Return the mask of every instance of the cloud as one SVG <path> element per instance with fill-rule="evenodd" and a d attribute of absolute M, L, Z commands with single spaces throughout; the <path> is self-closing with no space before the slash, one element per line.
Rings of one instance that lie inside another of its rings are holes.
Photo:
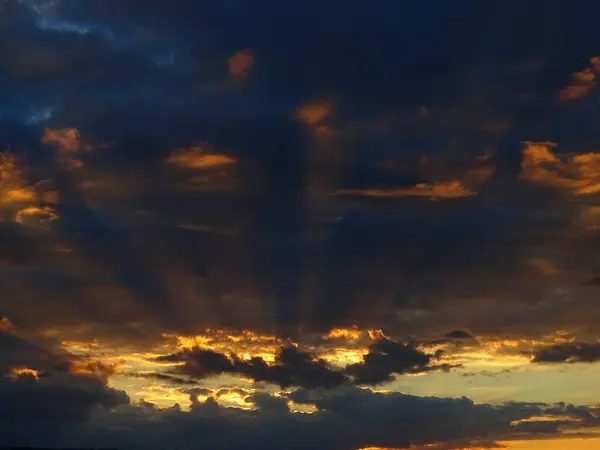
<path fill-rule="evenodd" d="M 341 190 L 334 193 L 337 195 L 355 195 L 369 197 L 391 198 L 406 197 L 414 196 L 415 197 L 442 198 L 455 198 L 470 197 L 474 195 L 474 192 L 467 188 L 458 180 L 451 180 L 451 181 L 435 184 L 422 183 L 410 188 L 373 189 L 352 190 L 352 189 Z"/>
<path fill-rule="evenodd" d="M 260 411 L 264 413 L 281 414 L 286 414 L 290 412 L 287 399 L 282 397 L 275 397 L 267 393 L 256 393 L 246 397 L 245 401 L 254 405 Z"/>
<path fill-rule="evenodd" d="M 596 86 L 596 80 L 597 74 L 600 68 L 600 57 L 593 57 L 590 61 L 593 67 L 585 69 L 572 75 L 572 83 L 562 90 L 559 95 L 559 100 L 562 102 L 567 102 L 579 100 L 589 95 L 589 94 Z"/>
<path fill-rule="evenodd" d="M 210 169 L 225 166 L 230 166 L 235 164 L 236 160 L 229 156 L 224 154 L 215 152 L 210 146 L 204 145 L 198 145 L 185 149 L 179 149 L 168 155 L 167 159 L 167 163 L 185 169 Z"/>
<path fill-rule="evenodd" d="M 80 134 L 78 130 L 74 128 L 58 129 L 54 129 L 44 128 L 44 134 L 41 140 L 42 144 L 52 144 L 56 146 L 61 153 L 69 154 L 78 152 L 81 149 Z"/>
<path fill-rule="evenodd" d="M 189 412 L 185 412 L 179 407 L 160 409 L 147 402 L 139 405 L 121 405 L 111 412 L 101 411 L 85 423 L 79 423 L 77 428 L 64 428 L 60 439 L 53 440 L 57 445 L 73 446 L 78 442 L 95 442 L 98 447 L 159 448 L 181 442 L 233 450 L 248 448 L 275 449 L 284 447 L 295 450 L 303 449 L 309 446 L 317 450 L 353 450 L 371 447 L 395 448 L 416 447 L 454 449 L 460 443 L 473 442 L 484 448 L 494 448 L 492 441 L 503 439 L 537 437 L 542 433 L 549 437 L 560 436 L 556 426 L 562 422 L 520 422 L 533 417 L 567 414 L 570 408 L 565 405 L 510 403 L 500 405 L 476 404 L 466 398 L 417 397 L 398 393 L 384 393 L 363 389 L 346 387 L 322 392 L 299 390 L 288 393 L 273 395 L 264 393 L 247 395 L 246 401 L 258 407 L 258 411 L 220 406 L 212 396 L 203 401 L 197 399 L 197 395 L 206 396 L 211 392 L 189 393 L 196 398 Z M 311 403 L 317 407 L 313 414 L 292 413 L 287 407 L 288 399 L 297 404 Z M 34 434 L 16 441 L 22 443 L 37 443 L 40 439 Z M 593 426 L 595 420 L 593 415 L 582 426 Z"/>
<path fill-rule="evenodd" d="M 442 368 L 448 370 L 452 367 L 438 367 L 430 365 L 437 356 L 425 353 L 412 344 L 404 344 L 392 341 L 388 339 L 381 339 L 371 344 L 369 351 L 363 358 L 362 363 L 351 364 L 346 368 L 346 372 L 354 377 L 355 382 L 358 384 L 373 385 L 393 380 L 393 374 L 421 373 Z"/>
<path fill-rule="evenodd" d="M 269 364 L 259 357 L 253 357 L 247 360 L 240 359 L 237 355 L 228 356 L 210 350 L 194 349 L 182 351 L 178 353 L 157 358 L 157 362 L 183 362 L 183 365 L 174 369 L 175 372 L 200 379 L 225 373 L 238 374 L 252 379 L 257 382 L 267 382 L 276 384 L 282 387 L 299 386 L 310 388 L 329 388 L 338 386 L 346 382 L 346 377 L 341 373 L 329 367 L 325 361 L 310 354 L 302 352 L 292 345 L 280 349 L 274 364 Z"/>
<path fill-rule="evenodd" d="M 600 153 L 591 153 L 571 155 L 561 159 L 551 149 L 558 147 L 552 142 L 525 142 L 521 167 L 521 178 L 534 183 L 567 190 L 576 195 L 588 195 L 600 192 Z"/>
<path fill-rule="evenodd" d="M 140 372 L 135 373 L 127 373 L 127 375 L 132 377 L 146 379 L 162 381 L 173 384 L 178 385 L 191 385 L 196 384 L 196 381 L 188 378 L 183 378 L 168 374 L 155 372 L 146 373 Z"/>
<path fill-rule="evenodd" d="M 449 370 L 454 366 L 430 364 L 440 355 L 425 353 L 412 344 L 403 344 L 387 339 L 379 339 L 370 345 L 368 352 L 363 356 L 361 362 L 348 365 L 344 368 L 334 368 L 323 359 L 309 353 L 301 351 L 295 346 L 289 345 L 280 348 L 272 364 L 259 357 L 251 357 L 244 359 L 233 353 L 228 356 L 214 351 L 200 348 L 185 349 L 176 353 L 155 358 L 157 362 L 168 363 L 182 363 L 171 370 L 175 373 L 199 379 L 222 374 L 237 374 L 251 379 L 257 382 L 269 382 L 285 388 L 296 386 L 312 389 L 322 388 L 329 389 L 348 384 L 373 385 L 393 380 L 393 374 L 420 373 L 437 370 Z"/>
<path fill-rule="evenodd" d="M 15 218 L 15 222 L 22 224 L 34 224 L 38 223 L 45 224 L 58 219 L 58 216 L 56 212 L 53 208 L 46 206 L 42 207 L 30 206 L 19 210 L 16 214 Z"/>
<path fill-rule="evenodd" d="M 600 344 L 596 343 L 576 342 L 567 342 L 537 349 L 533 354 L 532 363 L 591 363 L 600 361 Z"/>
<path fill-rule="evenodd" d="M 303 104 L 298 107 L 295 112 L 295 117 L 299 120 L 307 124 L 307 125 L 316 126 L 322 123 L 330 115 L 332 107 L 331 103 L 325 100 L 314 100 Z"/>
<path fill-rule="evenodd" d="M 247 49 L 243 50 L 239 50 L 227 59 L 227 66 L 229 74 L 233 76 L 242 77 L 247 76 L 254 65 L 255 61 L 254 55 L 251 50 Z"/>
<path fill-rule="evenodd" d="M 445 335 L 446 338 L 453 339 L 466 339 L 471 340 L 476 338 L 472 335 L 472 334 L 467 331 L 463 330 L 453 330 Z"/>
<path fill-rule="evenodd" d="M 110 409 L 129 403 L 129 398 L 124 392 L 107 387 L 108 366 L 98 362 L 80 360 L 66 353 L 57 353 L 57 349 L 47 348 L 41 343 L 34 343 L 6 332 L 0 332 L 0 352 L 2 356 L 0 363 L 0 396 L 3 400 L 0 406 L 0 427 L 3 445 L 15 445 L 36 440 L 51 442 L 59 436 L 65 429 L 73 424 L 82 424 L 89 420 L 93 412 L 98 408 Z"/>
<path fill-rule="evenodd" d="M 6 205 L 8 204 L 30 202 L 35 200 L 36 196 L 34 190 L 27 184 L 23 170 L 20 166 L 16 156 L 8 152 L 4 152 L 0 154 L 0 204 Z"/>
<path fill-rule="evenodd" d="M 80 153 L 91 151 L 91 146 L 82 144 L 80 134 L 80 132 L 75 128 L 54 129 L 44 128 L 44 134 L 41 139 L 41 144 L 54 145 L 57 149 L 59 161 L 70 169 L 82 168 L 83 164 Z"/>
<path fill-rule="evenodd" d="M 343 189 L 335 191 L 332 195 L 345 195 L 380 198 L 423 197 L 434 199 L 450 199 L 471 197 L 477 195 L 476 188 L 494 175 L 496 169 L 489 162 L 490 154 L 485 156 L 476 158 L 472 167 L 464 170 L 460 177 L 431 183 L 419 183 L 413 186 L 400 188 L 394 187 L 379 187 L 356 189 Z"/>

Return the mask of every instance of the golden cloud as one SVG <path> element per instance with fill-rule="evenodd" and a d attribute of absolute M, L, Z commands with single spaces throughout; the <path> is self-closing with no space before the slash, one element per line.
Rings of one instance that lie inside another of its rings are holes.
<path fill-rule="evenodd" d="M 181 168 L 190 169 L 207 169 L 233 165 L 236 164 L 236 160 L 229 156 L 224 154 L 215 152 L 212 146 L 206 145 L 195 145 L 189 148 L 179 149 L 171 153 L 167 158 L 167 163 Z"/>
<path fill-rule="evenodd" d="M 561 158 L 554 154 L 552 150 L 558 146 L 551 142 L 534 142 L 526 141 L 521 167 L 521 177 L 531 182 L 544 185 L 568 190 L 577 195 L 587 195 L 600 192 L 600 153 L 591 153 L 571 155 Z"/>
<path fill-rule="evenodd" d="M 260 357 L 269 362 L 275 361 L 276 356 L 283 342 L 275 336 L 271 335 L 258 334 L 249 330 L 233 331 L 218 329 L 207 329 L 201 334 L 186 336 L 167 334 L 162 337 L 169 343 L 175 343 L 175 347 L 180 350 L 195 347 L 199 347 L 219 352 L 233 352 L 239 354 L 242 358 L 249 359 L 252 357 Z"/>
<path fill-rule="evenodd" d="M 15 203 L 30 202 L 35 200 L 36 196 L 32 187 L 27 185 L 22 169 L 21 169 L 15 156 L 9 153 L 5 152 L 0 154 L 0 205 Z"/>
<path fill-rule="evenodd" d="M 568 102 L 578 100 L 588 95 L 596 86 L 596 82 L 597 74 L 600 73 L 600 57 L 593 57 L 590 61 L 592 65 L 592 68 L 587 68 L 572 75 L 572 80 L 571 84 L 565 87 L 559 94 L 559 100 L 562 102 Z"/>
<path fill-rule="evenodd" d="M 13 377 L 26 376 L 32 376 L 36 378 L 38 378 L 39 374 L 39 371 L 34 369 L 28 368 L 13 368 L 11 371 L 11 376 Z"/>
<path fill-rule="evenodd" d="M 16 212 L 15 221 L 20 224 L 29 224 L 33 223 L 46 224 L 55 220 L 58 219 L 58 215 L 54 209 L 46 206 L 45 207 L 29 206 L 30 207 L 23 208 Z"/>
<path fill-rule="evenodd" d="M 94 375 L 105 379 L 118 373 L 119 373 L 124 363 L 123 361 L 117 361 L 112 363 L 108 363 L 98 360 L 93 359 L 89 360 L 75 360 L 70 362 L 69 369 L 69 373 L 76 374 Z"/>
<path fill-rule="evenodd" d="M 50 207 L 37 205 L 38 198 L 43 201 L 52 200 L 52 204 L 57 202 L 57 194 L 54 192 L 36 192 L 40 186 L 31 185 L 27 182 L 24 171 L 20 166 L 15 155 L 5 152 L 0 154 L 0 205 L 9 207 L 11 219 L 22 225 L 45 224 L 57 219 L 58 215 L 54 209 Z"/>
<path fill-rule="evenodd" d="M 227 61 L 227 66 L 229 74 L 233 76 L 246 76 L 249 72 L 253 66 L 255 61 L 253 53 L 250 49 L 247 49 L 238 51 L 231 56 Z"/>
<path fill-rule="evenodd" d="M 350 340 L 355 340 L 360 338 L 362 334 L 361 330 L 358 329 L 358 327 L 354 327 L 350 328 L 334 328 L 330 330 L 328 334 L 324 336 L 324 340 L 335 339 L 341 339 L 339 338 Z"/>

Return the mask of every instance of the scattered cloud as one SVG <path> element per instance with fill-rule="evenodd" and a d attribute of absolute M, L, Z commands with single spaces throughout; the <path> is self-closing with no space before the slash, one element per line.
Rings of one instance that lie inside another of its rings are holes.
<path fill-rule="evenodd" d="M 489 164 L 489 155 L 476 158 L 473 167 L 466 170 L 461 177 L 432 183 L 419 183 L 413 186 L 400 188 L 392 187 L 380 188 L 342 189 L 334 192 L 333 195 L 343 195 L 387 198 L 416 197 L 423 197 L 435 200 L 442 199 L 451 199 L 471 197 L 477 194 L 476 188 L 493 176 L 495 172 L 495 168 Z"/>
<path fill-rule="evenodd" d="M 590 61 L 592 65 L 592 68 L 587 68 L 572 75 L 572 83 L 562 90 L 559 95 L 559 100 L 562 102 L 567 102 L 579 100 L 589 95 L 589 94 L 596 86 L 596 82 L 597 76 L 600 70 L 600 57 L 593 57 Z"/>
<path fill-rule="evenodd" d="M 592 153 L 569 155 L 562 158 L 556 155 L 553 150 L 558 145 L 551 142 L 533 142 L 529 141 L 524 143 L 523 158 L 521 166 L 521 178 L 534 183 L 568 190 L 577 195 L 588 195 L 600 192 L 600 153 Z"/>
<path fill-rule="evenodd" d="M 236 160 L 229 156 L 221 153 L 217 153 L 210 145 L 196 145 L 189 148 L 181 149 L 172 152 L 167 158 L 167 163 L 185 169 L 209 169 L 232 165 L 236 164 Z"/>
<path fill-rule="evenodd" d="M 244 50 L 240 50 L 234 53 L 227 61 L 227 66 L 229 74 L 233 76 L 239 77 L 243 77 L 248 75 L 254 65 L 255 61 L 253 52 L 249 48 Z"/>
<path fill-rule="evenodd" d="M 58 215 L 54 209 L 50 207 L 46 206 L 42 207 L 30 206 L 19 210 L 16 214 L 15 221 L 20 224 L 29 224 L 31 223 L 36 224 L 40 223 L 42 224 L 46 224 L 53 221 L 58 219 Z"/>
<path fill-rule="evenodd" d="M 309 125 L 314 126 L 320 125 L 323 121 L 329 117 L 332 107 L 331 103 L 325 100 L 314 100 L 300 105 L 296 110 L 295 115 L 297 119 Z"/>
<path fill-rule="evenodd" d="M 0 204 L 4 205 L 8 204 L 28 202 L 34 201 L 36 197 L 35 193 L 31 186 L 26 182 L 25 175 L 17 160 L 16 156 L 7 152 L 0 153 Z"/>

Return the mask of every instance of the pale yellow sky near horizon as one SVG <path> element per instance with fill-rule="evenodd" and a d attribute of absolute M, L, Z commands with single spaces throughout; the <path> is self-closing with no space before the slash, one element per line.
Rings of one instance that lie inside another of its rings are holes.
<path fill-rule="evenodd" d="M 506 441 L 499 442 L 500 445 L 504 445 L 507 450 L 596 450 L 600 449 L 600 438 L 595 437 L 593 438 L 571 438 L 567 439 L 563 438 L 548 440 L 544 439 L 536 440 Z"/>

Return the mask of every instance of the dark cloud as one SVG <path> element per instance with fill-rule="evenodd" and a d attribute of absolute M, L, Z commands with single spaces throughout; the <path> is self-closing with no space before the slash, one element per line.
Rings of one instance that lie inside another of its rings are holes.
<path fill-rule="evenodd" d="M 257 382 L 267 382 L 277 384 L 282 387 L 299 386 L 310 388 L 332 388 L 348 382 L 344 374 L 332 368 L 323 360 L 299 350 L 293 346 L 282 347 L 273 365 L 269 364 L 259 357 L 254 357 L 246 361 L 234 354 L 229 356 L 209 350 L 198 349 L 185 350 L 178 353 L 157 358 L 158 362 L 182 362 L 183 365 L 175 369 L 176 372 L 200 379 L 225 373 L 232 373 L 242 375 L 252 379 Z"/>
<path fill-rule="evenodd" d="M 163 373 L 153 372 L 151 373 L 129 373 L 126 375 L 138 378 L 149 379 L 154 380 L 163 381 L 177 385 L 192 385 L 197 383 L 193 379 L 179 377 Z"/>
<path fill-rule="evenodd" d="M 534 352 L 532 362 L 535 363 L 591 363 L 600 361 L 600 344 L 596 343 L 576 342 L 570 343 L 563 343 L 541 348 Z"/>
<path fill-rule="evenodd" d="M 436 366 L 431 364 L 438 356 L 425 353 L 417 348 L 415 344 L 405 344 L 396 342 L 386 339 L 381 339 L 370 345 L 369 351 L 363 358 L 362 362 L 350 365 L 346 368 L 346 372 L 354 377 L 356 383 L 371 385 L 393 380 L 393 374 L 420 373 L 432 370 L 441 369 L 449 370 L 451 366 Z"/>
<path fill-rule="evenodd" d="M 461 330 L 455 330 L 446 334 L 445 337 L 451 339 L 474 339 L 473 335 L 467 331 Z"/>
<path fill-rule="evenodd" d="M 200 379 L 227 373 L 238 374 L 252 379 L 256 382 L 269 382 L 285 388 L 293 386 L 310 389 L 321 388 L 329 389 L 353 383 L 360 385 L 373 385 L 393 380 L 395 374 L 420 373 L 438 370 L 450 371 L 454 366 L 446 364 L 432 364 L 441 354 L 428 354 L 420 350 L 413 344 L 404 344 L 381 338 L 371 345 L 362 362 L 349 365 L 343 369 L 334 368 L 321 358 L 300 350 L 295 346 L 290 345 L 281 348 L 274 363 L 270 364 L 260 357 L 253 357 L 249 359 L 242 359 L 236 354 L 227 355 L 206 349 L 195 348 L 156 358 L 157 362 L 182 363 L 173 372 Z"/>
<path fill-rule="evenodd" d="M 247 403 L 256 405 L 259 410 L 251 411 L 222 407 L 212 398 L 202 402 L 196 400 L 188 413 L 178 408 L 158 409 L 149 404 L 137 406 L 121 406 L 111 413 L 102 413 L 77 428 L 68 429 L 57 442 L 65 446 L 74 446 L 82 442 L 94 442 L 98 447 L 141 448 L 162 448 L 169 445 L 198 444 L 230 450 L 254 448 L 267 449 L 287 448 L 300 450 L 309 446 L 316 449 L 352 450 L 370 446 L 401 448 L 435 443 L 442 448 L 460 448 L 459 444 L 493 448 L 493 440 L 522 439 L 541 435 L 556 436 L 556 424 L 545 422 L 522 422 L 534 416 L 567 412 L 569 407 L 562 405 L 511 403 L 500 405 L 476 404 L 466 398 L 450 399 L 432 397 L 424 398 L 396 393 L 379 393 L 364 389 L 346 387 L 322 392 L 299 390 L 280 397 L 255 393 L 247 398 Z M 291 413 L 286 407 L 288 398 L 296 403 L 309 403 L 316 406 L 317 410 L 314 414 Z M 589 420 L 576 426 L 593 426 L 595 420 Z"/>
<path fill-rule="evenodd" d="M 22 445 L 32 443 L 39 445 L 50 445 L 60 439 L 63 432 L 71 426 L 80 426 L 86 423 L 97 409 L 110 410 L 120 405 L 129 404 L 129 398 L 125 392 L 108 387 L 106 378 L 108 367 L 98 362 L 80 360 L 68 354 L 57 354 L 54 349 L 44 347 L 44 343 L 33 343 L 5 332 L 1 332 L 0 337 L 0 426 L 3 445 Z"/>
<path fill-rule="evenodd" d="M 265 413 L 284 414 L 289 413 L 289 407 L 286 398 L 275 397 L 267 393 L 256 393 L 245 398 L 246 402 L 254 404 L 257 409 L 262 412 Z"/>

